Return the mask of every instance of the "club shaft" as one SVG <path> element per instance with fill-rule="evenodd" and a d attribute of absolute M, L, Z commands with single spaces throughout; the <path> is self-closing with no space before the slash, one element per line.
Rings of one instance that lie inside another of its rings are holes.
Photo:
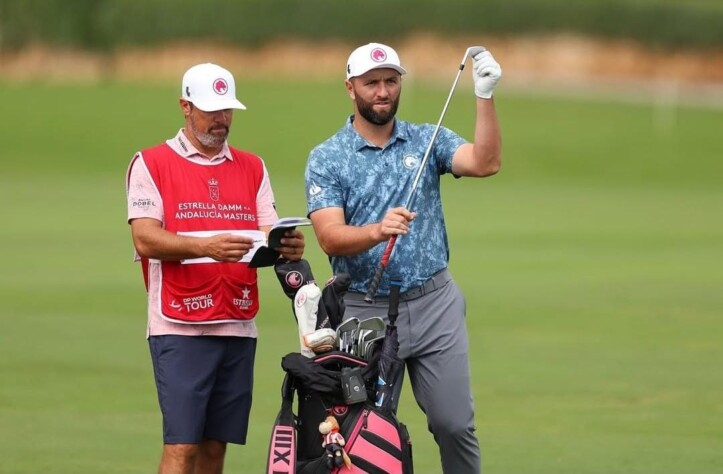
<path fill-rule="evenodd" d="M 442 110 L 441 114 L 435 128 L 417 172 L 404 206 L 406 209 L 410 209 L 411 205 L 412 205 L 421 176 L 424 170 L 435 141 L 440 129 L 453 95 L 458 83 L 466 61 L 469 52 L 469 48 L 463 57 L 462 61 L 459 66 L 457 73 Z"/>
<path fill-rule="evenodd" d="M 469 47 L 465 52 L 461 61 L 455 78 L 446 100 L 432 136 L 423 157 L 411 186 L 410 191 L 405 202 L 404 206 L 407 210 L 412 206 L 418 185 L 435 141 L 448 108 L 452 97 L 458 83 L 470 51 Z M 369 303 L 373 303 L 383 273 L 387 266 L 391 257 L 398 236 L 394 235 L 388 242 L 364 300 Z"/>

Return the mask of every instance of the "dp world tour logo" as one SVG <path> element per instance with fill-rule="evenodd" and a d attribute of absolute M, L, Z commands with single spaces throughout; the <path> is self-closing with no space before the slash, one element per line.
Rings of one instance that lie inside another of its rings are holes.
<path fill-rule="evenodd" d="M 382 49 L 380 48 L 376 48 L 371 51 L 371 52 L 370 56 L 373 61 L 378 62 L 382 62 L 386 60 L 387 56 L 386 52 Z"/>
<path fill-rule="evenodd" d="M 208 182 L 209 190 L 209 194 L 210 198 L 214 201 L 218 201 L 220 197 L 220 193 L 218 185 L 218 181 L 214 178 L 211 178 Z"/>
<path fill-rule="evenodd" d="M 213 86 L 214 91 L 219 95 L 224 95 L 228 92 L 228 87 L 227 83 L 224 79 L 220 78 L 214 81 Z"/>

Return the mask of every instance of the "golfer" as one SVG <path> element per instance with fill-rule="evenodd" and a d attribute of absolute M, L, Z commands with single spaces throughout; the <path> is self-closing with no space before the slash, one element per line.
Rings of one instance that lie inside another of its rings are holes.
<path fill-rule="evenodd" d="M 347 59 L 345 88 L 353 105 L 353 112 L 341 129 L 310 152 L 305 172 L 307 207 L 320 246 L 330 258 L 334 273 L 347 272 L 352 277 L 344 318 L 356 317 L 362 319 L 386 314 L 390 275 L 402 277 L 401 299 L 397 321 L 401 356 L 405 361 L 416 400 L 426 414 L 429 428 L 439 446 L 443 472 L 449 474 L 478 474 L 481 470 L 480 446 L 475 433 L 473 398 L 471 394 L 464 298 L 447 269 L 449 250 L 440 194 L 440 175 L 451 174 L 456 177 L 484 177 L 496 174 L 501 166 L 501 137 L 492 94 L 502 72 L 491 53 L 476 47 L 472 72 L 476 97 L 476 116 L 474 143 L 470 143 L 449 129 L 441 127 L 419 181 L 412 210 L 403 208 L 436 126 L 409 123 L 395 118 L 402 90 L 402 76 L 406 73 L 395 50 L 383 44 L 371 43 L 355 49 Z M 363 302 L 387 243 L 393 236 L 400 236 L 378 289 L 375 304 Z"/>
<path fill-rule="evenodd" d="M 254 320 L 259 307 L 256 269 L 249 267 L 248 261 L 277 218 L 272 191 L 264 162 L 257 155 L 228 146 L 227 139 L 235 109 L 246 109 L 236 98 L 234 79 L 230 72 L 217 65 L 206 63 L 191 67 L 182 78 L 180 105 L 186 125 L 173 137 L 161 144 L 137 153 L 132 159 L 127 176 L 128 219 L 137 256 L 141 263 L 148 293 L 148 319 L 147 334 L 163 422 L 163 451 L 158 473 L 222 473 L 227 443 L 245 444 L 251 404 L 257 332 Z M 300 260 L 304 249 L 304 235 L 298 231 L 287 231 L 278 250 L 285 259 Z"/>

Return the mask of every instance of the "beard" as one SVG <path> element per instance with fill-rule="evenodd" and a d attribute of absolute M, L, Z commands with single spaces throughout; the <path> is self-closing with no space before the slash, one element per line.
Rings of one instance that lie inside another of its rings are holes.
<path fill-rule="evenodd" d="M 357 94 L 355 100 L 359 114 L 368 121 L 376 125 L 385 125 L 394 119 L 399 105 L 399 96 L 391 103 L 391 107 L 388 112 L 378 112 L 373 109 L 374 103 L 365 101 Z"/>
<path fill-rule="evenodd" d="M 229 134 L 229 128 L 224 126 L 218 126 L 224 128 L 224 133 L 220 134 L 211 133 L 212 128 L 204 132 L 198 129 L 193 114 L 190 117 L 190 127 L 192 132 L 197 139 L 204 147 L 211 148 L 216 148 L 222 146 Z"/>

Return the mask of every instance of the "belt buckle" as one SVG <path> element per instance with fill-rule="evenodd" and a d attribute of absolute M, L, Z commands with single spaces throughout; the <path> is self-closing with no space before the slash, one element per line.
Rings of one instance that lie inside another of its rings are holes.
<path fill-rule="evenodd" d="M 419 290 L 420 294 L 419 296 L 422 296 L 435 290 L 438 288 L 436 281 L 438 274 L 436 274 L 431 278 L 429 279 L 421 285 L 415 288 Z"/>

